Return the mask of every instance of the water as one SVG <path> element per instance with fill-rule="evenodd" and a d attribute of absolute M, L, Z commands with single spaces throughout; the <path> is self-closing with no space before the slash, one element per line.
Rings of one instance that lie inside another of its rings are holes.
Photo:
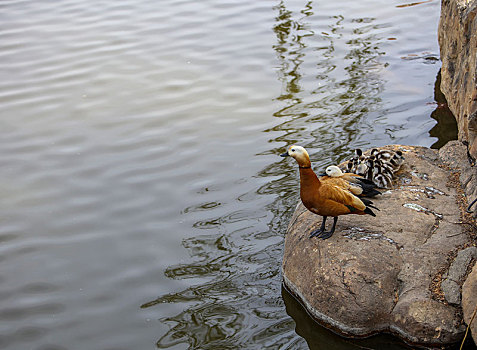
<path fill-rule="evenodd" d="M 160 1 L 130 0 L 39 1 L 5 0 L 0 3 L 0 193 L 0 349 L 116 349 L 304 349 L 333 341 L 340 350 L 356 346 L 321 329 L 319 338 L 308 339 L 302 322 L 295 324 L 293 302 L 282 296 L 280 266 L 286 226 L 297 202 L 297 173 L 294 164 L 278 157 L 288 144 L 297 142 L 308 148 L 317 169 L 348 157 L 354 148 L 398 143 L 429 146 L 439 143 L 435 113 L 434 84 L 439 70 L 437 32 L 440 4 L 434 0 L 411 6 L 406 1 L 312 1 L 164 0 Z M 317 327 L 308 320 L 305 327 Z"/>

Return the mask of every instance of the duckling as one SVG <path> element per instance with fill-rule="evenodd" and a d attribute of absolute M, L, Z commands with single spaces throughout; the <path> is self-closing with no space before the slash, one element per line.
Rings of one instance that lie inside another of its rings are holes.
<path fill-rule="evenodd" d="M 391 150 L 386 150 L 378 151 L 377 149 L 373 149 L 371 152 L 371 156 L 374 156 L 376 160 L 380 160 L 381 162 L 385 163 L 391 167 L 393 172 L 397 171 L 400 167 L 404 161 L 403 153 L 399 150 L 395 152 Z"/>
<path fill-rule="evenodd" d="M 394 172 L 398 171 L 403 163 L 404 163 L 404 157 L 402 151 L 397 150 L 395 153 L 389 161 L 389 162 L 393 168 Z"/>
<path fill-rule="evenodd" d="M 372 182 L 376 184 L 378 188 L 390 188 L 392 184 L 393 173 L 391 168 L 387 164 L 383 164 L 380 160 L 370 160 L 369 162 L 370 166 L 370 170 L 367 175 L 367 178 L 372 180 Z"/>
<path fill-rule="evenodd" d="M 395 177 L 394 176 L 394 170 L 391 164 L 387 162 L 380 160 L 376 160 L 375 163 L 378 168 L 379 166 L 379 171 L 376 173 L 380 173 L 388 175 L 391 178 Z"/>
<path fill-rule="evenodd" d="M 366 171 L 367 170 L 365 164 L 366 157 L 363 154 L 363 153 L 361 149 L 357 149 L 356 148 L 355 153 L 348 163 L 348 168 L 349 172 L 355 173 L 361 175 L 363 175 Z"/>
<path fill-rule="evenodd" d="M 372 181 L 353 173 L 343 173 L 341 169 L 337 166 L 328 166 L 325 171 L 325 174 L 319 179 L 322 181 L 328 182 L 339 185 L 344 188 L 349 187 L 348 189 L 355 195 L 360 195 L 368 197 L 372 197 L 382 193 L 376 190 L 376 185 Z"/>
<path fill-rule="evenodd" d="M 392 178 L 387 175 L 382 173 L 378 173 L 378 174 L 374 176 L 373 180 L 379 188 L 383 188 L 387 189 L 392 187 Z"/>
<path fill-rule="evenodd" d="M 335 230 L 338 216 L 343 215 L 351 214 L 376 216 L 371 207 L 377 209 L 370 200 L 358 197 L 348 190 L 324 181 L 321 181 L 311 168 L 311 163 L 307 151 L 301 146 L 291 145 L 286 152 L 280 155 L 283 157 L 292 156 L 297 162 L 299 167 L 300 177 L 300 197 L 302 202 L 307 209 L 313 213 L 322 216 L 323 220 L 320 228 L 311 232 L 310 237 L 318 237 L 324 240 L 330 238 L 333 234 Z M 328 216 L 333 217 L 333 224 L 330 231 L 325 231 L 325 224 Z"/>
<path fill-rule="evenodd" d="M 349 172 L 354 173 L 363 177 L 365 177 L 367 172 L 368 172 L 370 167 L 368 163 L 369 159 L 373 159 L 375 157 L 371 156 L 368 156 L 364 155 L 361 149 L 356 149 L 355 151 L 355 155 L 351 158 L 350 163 L 351 161 L 351 166 L 348 161 L 348 168 Z"/>
<path fill-rule="evenodd" d="M 356 149 L 354 154 L 348 162 L 347 167 L 348 171 L 359 175 L 366 179 L 373 181 L 379 188 L 390 188 L 392 185 L 392 180 L 394 177 L 394 173 L 399 170 L 404 161 L 403 151 L 381 150 L 374 148 L 370 151 L 370 155 L 364 155 L 361 149 Z"/>
<path fill-rule="evenodd" d="M 352 173 L 353 173 L 354 165 L 352 161 L 352 159 L 351 159 L 347 162 L 346 166 L 347 168 L 347 172 Z"/>

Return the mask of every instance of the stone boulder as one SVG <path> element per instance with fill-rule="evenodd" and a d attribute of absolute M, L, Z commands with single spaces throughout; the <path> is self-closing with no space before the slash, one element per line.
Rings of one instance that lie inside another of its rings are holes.
<path fill-rule="evenodd" d="M 462 186 L 468 198 L 468 203 L 477 197 L 477 173 L 474 167 L 470 165 L 465 146 L 460 141 L 451 141 L 442 148 L 439 152 L 440 158 L 444 160 L 448 166 L 455 174 Z M 462 288 L 462 300 L 461 304 L 463 311 L 465 324 L 469 324 L 472 315 L 475 309 L 477 302 L 477 268 L 474 267 L 473 272 L 467 278 Z M 461 257 L 457 256 L 454 263 L 463 260 L 465 265 L 467 261 L 475 261 L 477 258 L 477 249 L 474 245 L 460 252 Z M 457 286 L 452 282 L 454 278 L 451 277 L 443 281 L 443 290 L 457 289 Z M 472 223 L 471 228 L 473 228 L 472 237 L 475 243 L 477 239 L 475 222 L 470 218 L 471 214 L 466 214 L 467 218 L 466 221 Z M 477 344 L 477 320 L 474 319 L 471 329 L 471 333 L 475 343 Z M 473 208 L 475 217 L 477 209 L 475 204 Z M 460 298 L 459 294 L 454 298 Z M 451 302 L 454 296 L 450 296 Z M 452 272 L 452 268 L 448 270 Z"/>
<path fill-rule="evenodd" d="M 477 306 L 477 265 L 474 265 L 472 271 L 467 278 L 462 288 L 462 305 L 465 323 L 469 324 L 471 320 Z M 477 345 L 477 315 L 473 321 L 471 325 L 471 333 L 474 341 Z"/>
<path fill-rule="evenodd" d="M 477 168 L 471 165 L 467 152 L 466 146 L 461 141 L 450 141 L 439 151 L 440 157 L 446 161 L 450 168 L 455 172 L 467 198 L 469 203 L 473 201 L 477 196 Z M 477 214 L 477 204 L 473 208 L 475 218 Z"/>
<path fill-rule="evenodd" d="M 445 274 L 442 275 L 441 289 L 447 302 L 456 305 L 461 305 L 461 294 L 460 290 L 466 275 L 468 267 L 472 265 L 471 263 L 477 258 L 477 247 L 472 246 L 459 251 L 456 257 Z"/>
<path fill-rule="evenodd" d="M 442 0 L 440 21 L 438 31 L 438 36 L 442 65 L 441 72 L 442 78 L 441 89 L 447 99 L 449 107 L 458 122 L 459 140 L 468 142 L 469 152 L 473 158 L 477 159 L 477 34 L 477 0 Z"/>
<path fill-rule="evenodd" d="M 445 157 L 453 169 L 458 173 L 459 179 L 470 202 L 477 197 L 477 172 L 475 168 L 475 161 L 477 157 L 477 35 L 477 0 L 441 0 L 441 14 L 438 32 L 438 37 L 442 64 L 441 73 L 441 90 L 447 99 L 448 105 L 457 120 L 459 141 L 466 142 L 466 148 L 459 142 L 451 142 L 441 150 L 441 156 Z M 466 323 L 470 322 L 469 314 L 473 314 L 477 300 L 477 294 L 467 286 L 476 286 L 475 281 L 477 272 L 473 272 L 468 278 L 462 291 L 462 306 Z M 452 280 L 446 279 L 443 286 L 444 290 L 457 290 L 457 285 Z M 477 327 L 474 322 L 472 329 L 472 336 L 477 345 Z M 474 218 L 477 217 L 477 211 L 474 207 Z M 453 302 L 458 302 L 456 298 Z"/>
<path fill-rule="evenodd" d="M 309 237 L 309 233 L 320 225 L 321 217 L 311 213 L 299 203 L 289 225 L 286 236 L 282 271 L 285 287 L 300 301 L 315 320 L 341 334 L 352 337 L 364 337 L 380 332 L 394 333 L 410 343 L 426 346 L 440 346 L 460 341 L 465 331 L 460 305 L 449 303 L 446 298 L 453 300 L 460 299 L 460 287 L 471 259 L 453 264 L 460 251 L 470 246 L 471 236 L 468 225 L 462 224 L 462 208 L 466 205 L 459 182 L 439 156 L 437 151 L 421 147 L 403 146 L 390 146 L 386 148 L 402 150 L 406 160 L 397 174 L 393 189 L 385 191 L 382 195 L 372 200 L 381 211 L 376 211 L 377 217 L 352 215 L 343 216 L 339 218 L 335 234 L 328 241 Z M 444 294 L 440 283 L 450 277 L 455 284 Z"/>

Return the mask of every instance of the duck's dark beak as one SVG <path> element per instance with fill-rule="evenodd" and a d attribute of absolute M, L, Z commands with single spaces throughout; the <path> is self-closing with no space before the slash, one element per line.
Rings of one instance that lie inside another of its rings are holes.
<path fill-rule="evenodd" d="M 317 176 L 321 177 L 326 176 L 328 175 L 326 173 L 322 173 Z"/>
<path fill-rule="evenodd" d="M 280 154 L 281 157 L 285 157 L 289 156 L 288 152 L 284 152 L 286 153 Z"/>

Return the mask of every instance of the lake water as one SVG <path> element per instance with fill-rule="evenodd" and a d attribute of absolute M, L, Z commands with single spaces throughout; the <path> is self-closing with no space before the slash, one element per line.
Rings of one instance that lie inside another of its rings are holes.
<path fill-rule="evenodd" d="M 313 324 L 281 287 L 280 267 L 286 228 L 298 200 L 296 165 L 277 156 L 292 142 L 307 147 L 317 170 L 342 160 L 356 149 L 395 143 L 430 146 L 443 143 L 440 115 L 433 90 L 440 66 L 437 36 L 440 2 L 435 0 L 416 4 L 409 0 L 365 1 L 145 0 L 46 1 L 6 0 L 0 1 L 0 195 L 0 348 L 5 350 L 116 349 L 355 349 L 361 344 L 344 340 Z M 370 339 L 376 343 L 397 343 L 392 337 Z"/>

